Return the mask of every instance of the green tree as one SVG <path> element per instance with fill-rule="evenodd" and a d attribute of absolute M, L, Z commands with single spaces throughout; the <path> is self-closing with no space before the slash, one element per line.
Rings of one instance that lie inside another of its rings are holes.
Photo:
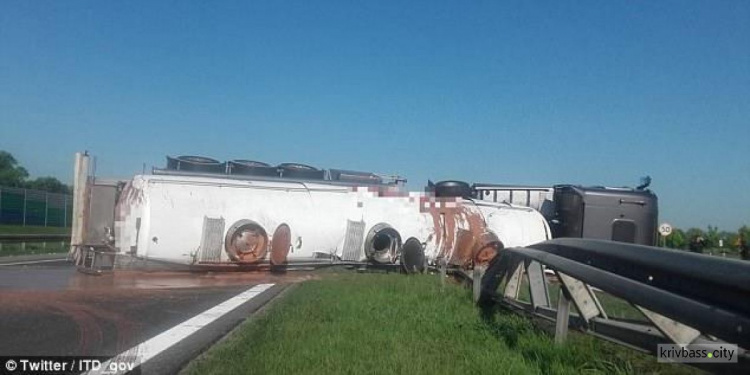
<path fill-rule="evenodd" d="M 736 241 L 737 237 L 737 233 L 732 232 L 724 230 L 719 233 L 719 237 L 722 242 L 723 248 L 726 249 L 735 249 L 734 244 Z"/>
<path fill-rule="evenodd" d="M 706 247 L 709 248 L 718 248 L 720 236 L 719 235 L 718 227 L 714 226 L 708 225 L 707 231 L 705 236 L 706 242 Z"/>
<path fill-rule="evenodd" d="M 71 191 L 70 187 L 64 184 L 56 178 L 52 177 L 41 177 L 26 182 L 25 186 L 30 189 L 40 190 L 48 192 L 53 193 L 69 194 Z"/>
<path fill-rule="evenodd" d="M 19 164 L 13 155 L 6 151 L 0 150 L 0 186 L 24 188 L 39 190 L 55 193 L 69 194 L 72 190 L 69 186 L 65 185 L 56 178 L 52 177 L 40 177 L 32 180 L 28 180 L 28 171 Z"/>
<path fill-rule="evenodd" d="M 739 246 L 739 240 L 740 236 L 744 234 L 745 241 L 750 241 L 750 229 L 747 225 L 743 225 L 743 226 L 739 228 L 736 235 L 733 239 L 732 243 L 731 244 L 734 248 L 738 248 Z"/>
<path fill-rule="evenodd" d="M 685 234 L 689 242 L 692 239 L 697 237 L 701 237 L 705 238 L 707 236 L 706 235 L 702 229 L 698 228 L 689 228 L 686 232 Z"/>
<path fill-rule="evenodd" d="M 670 235 L 666 237 L 665 241 L 667 247 L 675 249 L 684 249 L 687 243 L 685 232 L 678 228 L 675 228 Z"/>
<path fill-rule="evenodd" d="M 19 165 L 17 161 L 12 154 L 2 150 L 0 150 L 0 186 L 17 187 L 23 187 L 24 181 L 28 176 L 27 170 Z"/>

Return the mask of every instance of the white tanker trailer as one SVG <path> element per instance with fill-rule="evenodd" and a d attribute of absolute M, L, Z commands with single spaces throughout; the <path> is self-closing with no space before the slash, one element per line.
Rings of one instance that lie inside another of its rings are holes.
<path fill-rule="evenodd" d="M 220 173 L 229 169 L 225 163 L 213 170 L 199 172 L 174 168 L 174 159 L 169 158 L 168 169 L 155 169 L 151 175 L 138 175 L 127 181 L 107 181 L 87 176 L 88 155 L 78 155 L 73 230 L 71 254 L 81 269 L 141 267 L 238 270 L 333 264 L 372 264 L 400 266 L 411 272 L 444 261 L 455 267 L 469 268 L 490 261 L 499 247 L 523 246 L 550 239 L 550 230 L 543 216 L 531 208 L 471 199 L 456 183 L 438 184 L 435 193 L 406 192 L 400 179 L 384 182 L 373 174 L 351 173 L 335 170 L 312 174 L 296 165 L 285 174 L 281 168 L 253 165 L 255 174 Z M 273 170 L 280 170 L 280 176 L 273 175 Z M 302 178 L 294 177 L 297 170 Z"/>

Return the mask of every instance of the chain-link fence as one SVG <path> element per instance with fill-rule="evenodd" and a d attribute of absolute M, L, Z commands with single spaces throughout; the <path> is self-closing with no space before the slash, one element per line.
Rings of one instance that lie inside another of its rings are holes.
<path fill-rule="evenodd" d="M 9 225 L 36 226 L 67 227 L 71 225 L 72 215 L 73 197 L 69 195 L 50 193 L 42 191 L 4 187 L 0 187 L 0 224 Z"/>

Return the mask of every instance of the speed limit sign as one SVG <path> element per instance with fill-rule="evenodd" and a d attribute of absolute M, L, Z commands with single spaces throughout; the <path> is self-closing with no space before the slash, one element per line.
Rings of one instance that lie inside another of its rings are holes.
<path fill-rule="evenodd" d="M 665 237 L 670 235 L 672 232 L 672 226 L 668 223 L 663 223 L 659 226 L 658 230 L 661 235 Z"/>

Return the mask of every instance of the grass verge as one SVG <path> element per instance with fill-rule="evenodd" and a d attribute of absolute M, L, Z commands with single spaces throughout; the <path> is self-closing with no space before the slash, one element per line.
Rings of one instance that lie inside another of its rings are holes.
<path fill-rule="evenodd" d="M 40 240 L 20 242 L 18 241 L 6 241 L 0 242 L 0 257 L 9 256 L 43 254 L 64 253 L 68 252 L 70 245 L 69 240 Z M 70 234 L 71 228 L 67 227 L 18 226 L 9 225 L 0 225 L 0 234 Z"/>
<path fill-rule="evenodd" d="M 48 254 L 67 253 L 70 248 L 70 241 L 48 241 L 46 242 L 27 242 L 23 243 L 15 242 L 8 242 L 0 243 L 0 257 L 25 255 Z"/>
<path fill-rule="evenodd" d="M 189 374 L 277 373 L 351 374 L 370 373 L 442 373 L 574 374 L 691 373 L 692 368 L 657 363 L 655 358 L 584 335 L 571 334 L 569 343 L 563 346 L 554 345 L 552 338 L 520 316 L 505 312 L 494 312 L 484 315 L 472 304 L 470 292 L 459 285 L 449 284 L 441 287 L 436 277 L 428 275 L 409 276 L 377 274 L 332 273 L 320 280 L 305 282 L 290 292 L 262 316 L 245 323 L 228 338 L 191 363 L 183 372 Z"/>

